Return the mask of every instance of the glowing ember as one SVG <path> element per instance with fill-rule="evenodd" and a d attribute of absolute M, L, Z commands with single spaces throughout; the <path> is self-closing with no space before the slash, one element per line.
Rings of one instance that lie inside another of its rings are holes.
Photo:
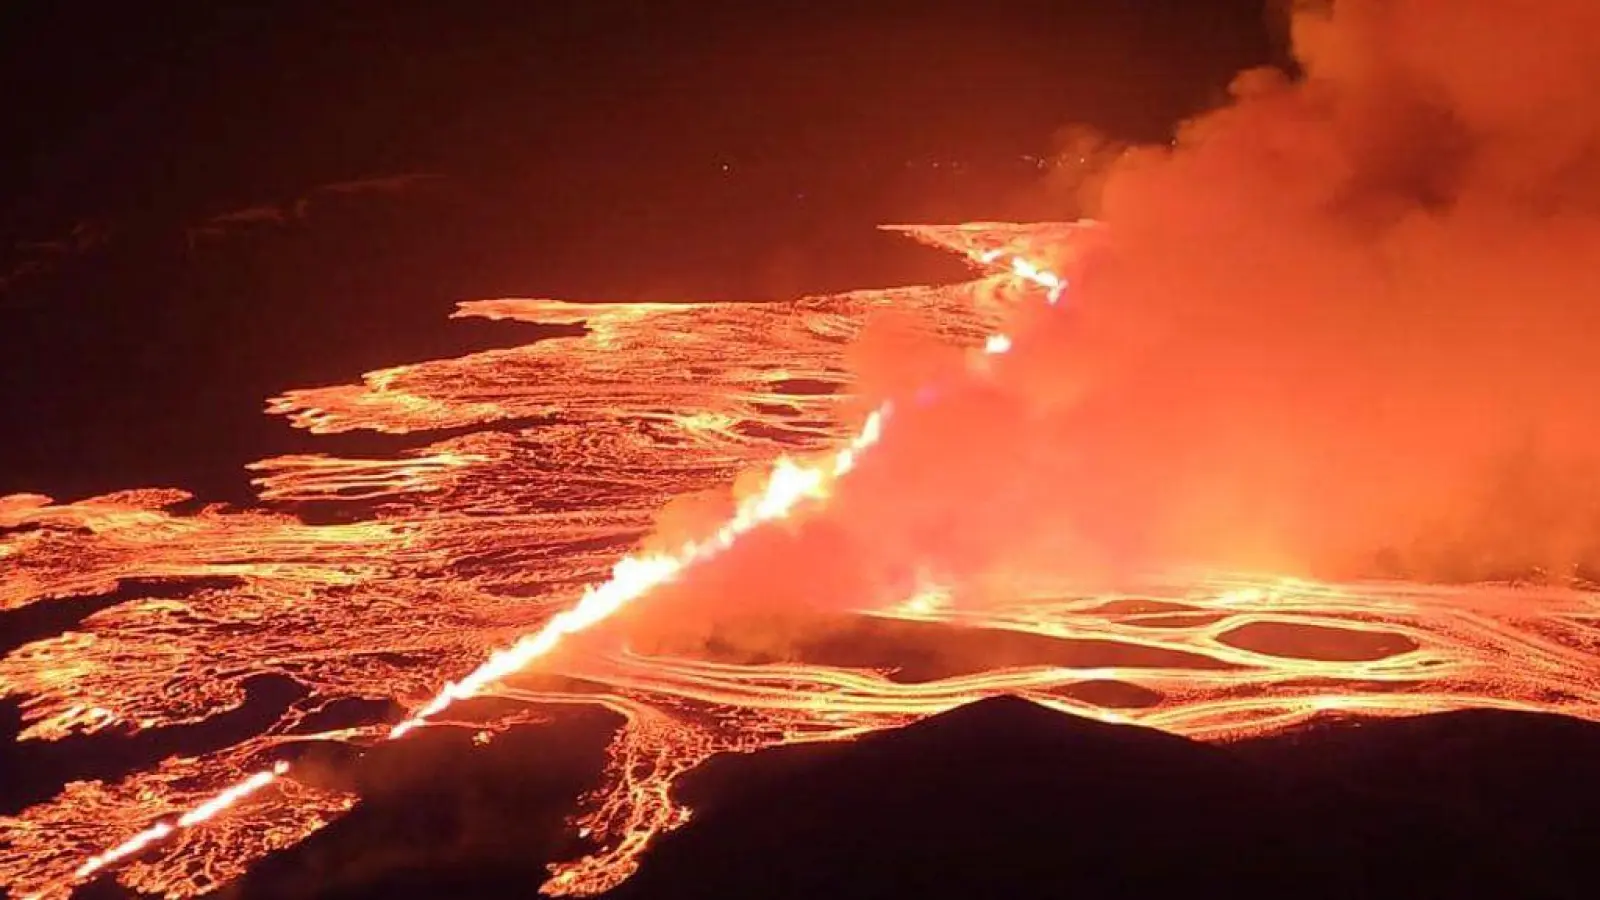
<path fill-rule="evenodd" d="M 861 735 L 998 693 L 1020 693 L 1058 709 L 1212 738 L 1272 731 L 1332 708 L 1393 716 L 1475 705 L 1600 717 L 1595 597 L 1580 592 L 1381 585 L 1330 585 L 1214 574 L 1150 582 L 1137 596 L 1081 596 L 1015 572 L 998 600 L 970 610 L 925 583 L 869 620 L 969 637 L 1027 635 L 1051 650 L 905 679 L 874 662 L 813 660 L 766 664 L 555 647 L 732 545 L 740 536 L 822 499 L 878 440 L 888 410 L 853 419 L 844 390 L 845 349 L 873 311 L 907 310 L 942 339 L 996 355 L 1012 349 L 1001 323 L 1010 305 L 1064 297 L 1066 280 L 1034 261 L 1088 233 L 1086 226 L 982 224 L 898 229 L 968 257 L 986 274 L 970 284 L 868 291 L 775 304 L 578 304 L 504 298 L 463 304 L 458 315 L 588 324 L 587 335 L 388 369 L 353 385 L 289 392 L 271 408 L 315 433 L 485 428 L 388 458 L 278 457 L 253 466 L 264 502 L 346 504 L 354 524 L 312 525 L 286 513 L 213 509 L 178 515 L 181 491 L 133 491 L 59 506 L 40 496 L 0 497 L 0 610 L 124 588 L 70 631 L 16 648 L 0 662 L 0 690 L 23 701 L 27 740 L 60 740 L 95 731 L 146 730 L 203 722 L 246 704 L 245 681 L 265 674 L 293 680 L 307 690 L 265 731 L 203 758 L 172 758 L 113 782 L 82 781 L 0 823 L 0 877 L 20 894 L 63 897 L 84 879 L 108 873 L 134 889 L 181 898 L 214 889 L 269 851 L 292 845 L 352 806 L 354 797 L 301 783 L 278 757 L 290 742 L 339 741 L 364 745 L 402 736 L 465 697 L 489 695 L 529 705 L 601 704 L 622 716 L 602 790 L 585 800 L 572 825 L 597 849 L 553 871 L 547 893 L 593 894 L 627 877 L 650 838 L 687 820 L 669 793 L 673 780 L 714 753 Z M 691 543 L 619 557 L 672 497 L 718 487 L 758 467 L 770 474 L 718 529 Z M 411 711 L 399 724 L 319 731 L 313 717 L 338 699 L 394 697 Z M 610 687 L 605 695 L 536 690 L 516 675 L 537 658 L 546 671 Z M 1112 682 L 1142 694 L 1138 706 L 1114 706 L 1085 686 Z M 197 580 L 175 599 L 130 579 Z M 519 714 L 463 724 L 489 736 Z"/>

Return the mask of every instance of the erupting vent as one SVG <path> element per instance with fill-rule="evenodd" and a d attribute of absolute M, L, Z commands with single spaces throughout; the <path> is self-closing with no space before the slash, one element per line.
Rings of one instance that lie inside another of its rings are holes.
<path fill-rule="evenodd" d="M 253 465 L 264 502 L 342 504 L 363 514 L 350 524 L 312 524 L 274 510 L 172 512 L 188 496 L 176 490 L 134 490 L 62 506 L 32 495 L 0 498 L 0 610 L 114 590 L 134 579 L 206 579 L 177 599 L 131 595 L 89 616 L 75 630 L 17 648 L 0 662 L 0 690 L 24 703 L 27 740 L 59 740 L 93 732 L 135 732 L 209 721 L 246 703 L 245 681 L 272 674 L 306 688 L 265 731 L 202 758 L 174 757 L 114 781 L 72 782 L 53 798 L 0 821 L 0 879 L 22 895 L 60 897 L 102 872 L 137 890 L 183 898 L 231 881 L 265 853 L 294 844 L 353 806 L 357 798 L 297 779 L 291 749 L 306 742 L 379 743 L 438 720 L 460 699 L 485 695 L 518 701 L 523 711 L 473 728 L 503 729 L 548 704 L 600 704 L 627 718 L 612 745 L 604 789 L 585 799 L 572 824 L 597 849 L 556 869 L 544 889 L 551 894 L 594 894 L 627 879 L 650 838 L 686 820 L 668 792 L 673 780 L 716 752 L 858 736 L 1000 693 L 1017 693 L 1058 709 L 1211 739 L 1268 732 L 1332 709 L 1387 716 L 1480 705 L 1600 717 L 1595 598 L 1579 592 L 1320 584 L 1278 578 L 1210 575 L 1154 581 L 1137 596 L 1072 596 L 1019 572 L 1006 601 L 963 610 L 931 588 L 862 615 L 1060 642 L 1057 656 L 1011 659 L 986 670 L 908 682 L 881 670 L 807 662 L 751 664 L 625 652 L 603 642 L 551 651 L 766 524 L 821 503 L 896 425 L 893 402 L 863 416 L 843 391 L 846 348 L 874 310 L 905 311 L 988 366 L 1013 347 L 1000 322 L 1017 305 L 1072 303 L 1067 281 L 1042 264 L 1044 247 L 1068 245 L 1088 226 L 980 224 L 896 229 L 969 258 L 981 277 L 965 284 L 873 290 L 780 303 L 588 304 L 512 298 L 463 303 L 457 315 L 587 325 L 586 335 L 371 372 L 360 384 L 290 391 L 269 408 L 312 433 L 466 431 L 388 460 L 297 454 Z M 622 555 L 670 498 L 729 484 L 741 471 L 769 472 L 723 524 L 689 542 Z M 394 697 L 410 711 L 400 723 L 318 730 L 316 716 L 340 699 Z M 556 692 L 521 674 L 538 660 L 540 671 L 607 686 L 604 692 Z M 1136 706 L 1104 706 L 1108 681 L 1148 698 Z M 1087 639 L 1103 650 L 1089 666 L 1065 650 Z"/>

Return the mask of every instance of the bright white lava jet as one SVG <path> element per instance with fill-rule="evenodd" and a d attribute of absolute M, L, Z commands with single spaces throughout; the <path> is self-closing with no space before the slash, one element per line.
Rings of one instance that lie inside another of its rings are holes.
<path fill-rule="evenodd" d="M 575 606 L 551 618 L 543 627 L 496 653 L 461 680 L 448 683 L 438 694 L 388 731 L 389 740 L 401 738 L 457 701 L 475 696 L 554 650 L 568 636 L 593 627 L 633 601 L 677 577 L 686 568 L 717 556 L 748 532 L 765 523 L 785 518 L 804 501 L 825 499 L 834 481 L 854 469 L 861 453 L 877 443 L 891 408 L 887 403 L 868 416 L 859 432 L 847 445 L 819 464 L 803 464 L 783 456 L 775 464 L 762 491 L 739 504 L 734 515 L 707 539 L 685 543 L 677 552 L 626 556 L 617 563 L 608 581 L 587 588 Z M 229 786 L 174 820 L 162 820 L 109 849 L 87 857 L 73 873 L 79 881 L 176 833 L 201 824 L 272 784 L 290 771 L 289 763 L 280 761 Z M 1066 280 L 1017 255 L 1004 262 L 1000 250 L 972 255 L 977 262 L 1002 268 L 1016 277 L 1045 289 L 1048 304 L 1056 304 L 1067 286 Z M 986 340 L 983 353 L 997 356 L 1011 350 L 1011 338 L 997 333 Z"/>

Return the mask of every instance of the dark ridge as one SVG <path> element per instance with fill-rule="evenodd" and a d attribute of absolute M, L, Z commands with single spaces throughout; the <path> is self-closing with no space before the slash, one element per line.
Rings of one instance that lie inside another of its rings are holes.
<path fill-rule="evenodd" d="M 1331 718 L 1285 735 L 1233 745 L 1234 753 L 1344 805 L 1337 810 L 1352 834 L 1363 830 L 1369 839 L 1359 850 L 1375 871 L 1409 872 L 1416 895 L 1475 897 L 1591 897 L 1596 839 L 1594 811 L 1600 800 L 1600 727 L 1591 722 L 1548 714 L 1478 709 L 1391 720 Z"/>
<path fill-rule="evenodd" d="M 1590 884 L 1600 727 L 1559 717 L 1481 712 L 1305 729 L 1287 736 L 1227 746 L 1205 745 L 1136 727 L 1110 725 L 1064 716 L 1014 698 L 986 701 L 850 744 L 787 748 L 747 757 L 719 757 L 685 780 L 680 794 L 698 813 L 689 827 L 663 838 L 615 898 L 952 897 L 1046 896 L 1129 897 L 1254 895 L 1310 897 L 1581 897 Z"/>
<path fill-rule="evenodd" d="M 662 839 L 635 877 L 614 892 L 617 898 L 697 897 L 1042 896 L 1158 896 L 1195 887 L 1195 872 L 1210 872 L 1226 883 L 1284 890 L 1294 885 L 1261 879 L 1240 846 L 1277 856 L 1299 855 L 1301 849 L 1283 843 L 1275 786 L 1224 750 L 1154 731 L 1065 716 L 1020 699 L 997 697 L 851 744 L 805 748 L 704 772 L 684 793 L 699 795 L 695 824 Z M 759 768 L 747 781 L 738 769 Z"/>
<path fill-rule="evenodd" d="M 1223 751 L 1161 732 L 1062 714 L 1016 696 L 1000 696 L 972 703 L 900 728 L 874 733 L 853 742 L 779 747 L 751 755 L 729 754 L 715 757 L 680 779 L 677 795 L 695 811 L 698 822 L 719 811 L 758 806 L 767 791 L 783 791 L 787 784 L 815 780 L 819 786 L 833 783 L 856 767 L 872 767 L 881 761 L 903 761 L 915 757 L 920 765 L 937 760 L 955 760 L 973 753 L 994 760 L 1014 754 L 1048 766 L 1058 753 L 1072 754 L 1074 746 L 1092 745 L 1099 741 L 1136 743 L 1142 750 L 1158 753 L 1177 747 L 1197 749 L 1209 764 L 1230 764 Z M 940 793 L 940 782 L 926 784 L 930 796 Z"/>
<path fill-rule="evenodd" d="M 1391 720 L 1329 718 L 1285 734 L 1232 745 L 1235 752 L 1255 762 L 1317 776 L 1360 781 L 1421 796 L 1437 787 L 1449 786 L 1441 795 L 1459 799 L 1462 791 L 1493 790 L 1538 793 L 1538 783 L 1554 772 L 1569 774 L 1550 785 L 1575 800 L 1600 789 L 1600 725 L 1582 720 L 1540 713 L 1476 709 Z"/>
<path fill-rule="evenodd" d="M 1204 747 L 1181 738 L 1153 730 L 1065 715 L 1016 695 L 1003 695 L 974 702 L 895 730 L 883 732 L 857 741 L 859 747 L 904 748 L 916 743 L 931 741 L 957 745 L 973 742 L 991 748 L 1038 746 L 1056 747 L 1098 740 L 1138 742 L 1140 747 Z"/>
<path fill-rule="evenodd" d="M 356 791 L 362 800 L 355 810 L 293 848 L 269 856 L 219 895 L 234 900 L 293 898 L 484 897 L 533 896 L 548 862 L 578 856 L 587 849 L 566 825 L 575 797 L 598 786 L 606 745 L 620 721 L 614 714 L 589 707 L 560 710 L 552 723 L 519 727 L 479 746 L 470 732 L 452 728 L 428 729 L 409 741 L 382 744 L 360 754 L 335 745 L 304 754 L 295 765 L 324 783 Z"/>
<path fill-rule="evenodd" d="M 999 697 L 850 742 L 803 745 L 715 757 L 681 780 L 675 794 L 696 812 L 689 825 L 658 840 L 634 877 L 606 896 L 619 900 L 904 897 L 930 898 L 1291 896 L 1298 898 L 1586 898 L 1594 876 L 1592 811 L 1600 800 L 1600 725 L 1554 716 L 1478 710 L 1398 720 L 1321 719 L 1286 734 L 1224 745 L 1199 743 L 1154 730 L 1064 715 L 1017 697 Z M 464 729 L 428 729 L 411 741 L 358 750 L 340 745 L 308 746 L 295 759 L 302 778 L 359 793 L 360 806 L 298 846 L 272 855 L 218 895 L 227 898 L 497 898 L 532 895 L 548 864 L 592 850 L 565 822 L 576 797 L 596 786 L 616 716 L 593 708 L 558 709 L 553 723 L 519 727 L 479 747 Z M 125 896 L 102 878 L 84 896 Z"/>

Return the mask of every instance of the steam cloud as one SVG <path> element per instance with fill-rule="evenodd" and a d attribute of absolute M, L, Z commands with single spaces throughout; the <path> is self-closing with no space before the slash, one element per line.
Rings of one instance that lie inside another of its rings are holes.
<path fill-rule="evenodd" d="M 1022 393 L 1033 378 L 1081 383 L 1082 400 L 1063 412 L 1103 506 L 1074 505 L 1080 517 L 1110 515 L 1111 544 L 1145 558 L 1340 571 L 1390 567 L 1426 577 L 1488 577 L 1536 568 L 1563 576 L 1600 554 L 1596 456 L 1600 449 L 1600 417 L 1592 400 L 1600 374 L 1593 344 L 1600 319 L 1600 98 L 1600 7 L 1577 0 L 1509 4 L 1492 0 L 1343 0 L 1293 16 L 1293 42 L 1302 77 L 1262 69 L 1237 76 L 1230 105 L 1185 124 L 1174 148 L 1137 149 L 1121 156 L 1104 177 L 1099 210 L 1112 235 L 1108 251 L 1083 275 L 1074 316 L 1047 324 L 1019 349 L 1032 355 Z"/>
<path fill-rule="evenodd" d="M 1107 239 L 1088 253 L 1056 261 L 1075 281 L 1066 306 L 1012 325 L 1015 348 L 989 376 L 974 376 L 934 347 L 910 347 L 904 339 L 863 341 L 857 365 L 866 394 L 945 373 L 948 388 L 937 404 L 900 410 L 883 440 L 823 512 L 789 530 L 767 530 L 673 590 L 701 602 L 769 612 L 903 600 L 919 573 L 981 596 L 984 576 L 1018 567 L 1093 581 L 1187 564 L 1317 575 L 1477 579 L 1536 573 L 1573 578 L 1600 559 L 1600 353 L 1600 5 L 1587 0 L 1345 0 L 1294 10 L 1291 37 L 1300 71 L 1250 70 L 1236 76 L 1226 105 L 1183 124 L 1172 144 L 1107 153 L 1108 168 L 1088 180 Z M 642 613 L 648 618 L 683 609 L 665 598 Z"/>

